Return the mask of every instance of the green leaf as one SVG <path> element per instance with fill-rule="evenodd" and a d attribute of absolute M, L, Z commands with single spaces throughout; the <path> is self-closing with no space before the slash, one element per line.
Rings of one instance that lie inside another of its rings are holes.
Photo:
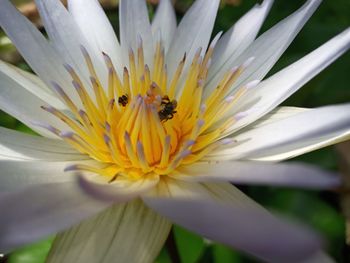
<path fill-rule="evenodd" d="M 181 261 L 183 263 L 193 263 L 198 261 L 205 249 L 205 244 L 203 238 L 178 226 L 174 226 L 174 234 L 177 247 L 180 255 Z"/>
<path fill-rule="evenodd" d="M 215 244 L 212 248 L 212 252 L 213 258 L 215 263 L 240 263 L 242 262 L 241 258 L 238 253 L 227 247 L 219 244 Z"/>
<path fill-rule="evenodd" d="M 50 238 L 27 246 L 15 251 L 9 255 L 8 262 L 9 263 L 44 263 L 46 259 L 47 255 L 49 251 L 54 238 L 52 237 Z"/>
<path fill-rule="evenodd" d="M 155 261 L 155 263 L 172 263 L 172 262 L 166 249 L 165 248 L 164 246 L 163 248 Z"/>

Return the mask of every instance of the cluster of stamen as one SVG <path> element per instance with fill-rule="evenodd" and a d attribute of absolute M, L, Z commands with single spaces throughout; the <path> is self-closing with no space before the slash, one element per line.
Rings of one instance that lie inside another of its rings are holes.
<path fill-rule="evenodd" d="M 71 66 L 64 65 L 72 79 L 72 83 L 81 101 L 81 110 L 57 83 L 53 83 L 53 87 L 70 110 L 70 114 L 51 107 L 41 107 L 56 116 L 70 127 L 72 131 L 62 131 L 50 126 L 46 127 L 52 132 L 70 144 L 79 151 L 88 155 L 104 165 L 95 167 L 79 164 L 67 168 L 67 170 L 78 170 L 91 172 L 106 176 L 112 181 L 119 176 L 126 176 L 132 179 L 136 179 L 149 174 L 167 175 L 173 171 L 180 165 L 189 164 L 199 160 L 222 144 L 232 143 L 232 140 L 222 139 L 225 132 L 236 121 L 234 117 L 222 119 L 226 112 L 230 110 L 246 91 L 248 87 L 243 87 L 228 95 L 230 88 L 245 67 L 243 66 L 235 68 L 226 74 L 211 95 L 204 99 L 202 95 L 207 76 L 216 39 L 215 39 L 203 57 L 201 49 L 195 54 L 190 64 L 186 62 L 186 55 L 181 60 L 173 76 L 168 76 L 165 60 L 165 54 L 160 41 L 156 45 L 152 68 L 145 64 L 142 43 L 140 42 L 135 57 L 134 50 L 129 50 L 129 66 L 124 68 L 121 79 L 107 54 L 103 54 L 108 71 L 108 87 L 103 87 L 96 73 L 92 60 L 84 47 L 81 48 L 90 74 L 90 79 L 93 95 L 91 95 L 81 79 Z M 220 127 L 213 129 L 214 125 L 220 122 Z"/>

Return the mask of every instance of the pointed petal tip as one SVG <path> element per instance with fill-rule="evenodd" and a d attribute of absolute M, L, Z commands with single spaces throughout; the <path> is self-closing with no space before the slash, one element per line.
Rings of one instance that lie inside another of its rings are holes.
<path fill-rule="evenodd" d="M 223 33 L 223 31 L 220 31 L 220 32 L 216 34 L 214 38 L 211 42 L 210 44 L 210 48 L 214 48 L 221 37 Z"/>
<path fill-rule="evenodd" d="M 267 6 L 270 7 L 271 7 L 274 2 L 274 0 L 264 0 L 260 5 L 259 3 L 259 8 L 263 8 Z"/>
<path fill-rule="evenodd" d="M 78 165 L 74 164 L 72 165 L 70 165 L 64 168 L 64 172 L 76 171 L 78 167 Z"/>
<path fill-rule="evenodd" d="M 343 38 L 344 38 L 344 42 L 345 41 L 348 43 L 347 48 L 349 48 L 350 44 L 350 27 L 347 28 L 342 32 L 338 35 L 338 37 Z"/>
<path fill-rule="evenodd" d="M 249 112 L 247 111 L 241 111 L 243 112 L 238 112 L 234 117 L 236 121 L 238 121 L 248 116 L 249 114 Z"/>
<path fill-rule="evenodd" d="M 260 80 L 255 80 L 251 81 L 246 84 L 246 88 L 248 89 L 252 89 L 258 86 L 258 84 L 262 81 Z"/>
<path fill-rule="evenodd" d="M 242 65 L 242 66 L 244 69 L 248 67 L 249 67 L 249 64 L 250 66 L 255 59 L 255 57 L 251 57 L 247 59 Z"/>
<path fill-rule="evenodd" d="M 65 138 L 72 138 L 74 135 L 74 133 L 70 131 L 63 131 L 59 133 L 60 137 Z"/>

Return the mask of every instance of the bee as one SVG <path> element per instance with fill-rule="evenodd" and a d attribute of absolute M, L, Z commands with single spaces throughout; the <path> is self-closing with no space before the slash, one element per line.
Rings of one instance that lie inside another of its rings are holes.
<path fill-rule="evenodd" d="M 121 96 L 118 98 L 118 104 L 124 107 L 127 105 L 128 101 L 128 95 L 126 94 Z"/>
<path fill-rule="evenodd" d="M 177 101 L 175 100 L 170 101 L 169 97 L 168 96 L 164 96 L 162 99 L 160 107 L 162 108 L 158 113 L 160 120 L 165 122 L 166 121 L 172 119 L 177 111 L 175 111 L 175 110 L 177 106 Z"/>

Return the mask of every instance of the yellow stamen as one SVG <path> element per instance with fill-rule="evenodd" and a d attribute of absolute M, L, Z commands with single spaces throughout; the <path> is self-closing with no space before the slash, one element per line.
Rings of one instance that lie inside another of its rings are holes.
<path fill-rule="evenodd" d="M 230 132 L 236 119 L 225 117 L 228 111 L 232 109 L 252 85 L 238 88 L 232 93 L 231 88 L 246 66 L 245 64 L 232 70 L 225 75 L 211 95 L 203 100 L 203 93 L 214 47 L 220 35 L 218 35 L 210 45 L 206 54 L 202 57 L 202 49 L 198 49 L 191 62 L 186 73 L 183 72 L 187 61 L 185 54 L 172 77 L 168 75 L 165 54 L 161 41 L 157 42 L 151 68 L 145 64 L 142 39 L 140 37 L 135 57 L 133 50 L 129 50 L 129 66 L 124 68 L 121 81 L 108 54 L 102 53 L 108 72 L 107 86 L 103 87 L 94 67 L 93 61 L 84 47 L 81 48 L 90 76 L 90 84 L 83 82 L 71 66 L 64 65 L 72 79 L 72 83 L 83 105 L 83 109 L 79 109 L 59 85 L 53 83 L 54 88 L 72 114 L 66 114 L 52 107 L 42 107 L 64 122 L 71 128 L 71 132 L 63 132 L 47 124 L 37 124 L 59 136 L 79 151 L 89 156 L 103 165 L 96 167 L 80 164 L 67 168 L 67 170 L 79 170 L 105 176 L 108 181 L 112 182 L 120 176 L 135 180 L 152 174 L 165 175 L 170 174 L 180 166 L 195 162 L 203 158 L 215 149 L 232 142 L 222 138 Z"/>

